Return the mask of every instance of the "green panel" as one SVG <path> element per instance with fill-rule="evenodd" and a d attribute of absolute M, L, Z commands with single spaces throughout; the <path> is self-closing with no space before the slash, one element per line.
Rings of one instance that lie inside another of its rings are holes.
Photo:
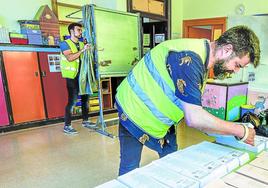
<path fill-rule="evenodd" d="M 227 115 L 226 120 L 229 120 L 234 121 L 239 119 L 240 117 L 240 106 L 244 104 L 246 104 L 247 100 L 246 96 L 242 95 L 239 95 L 234 97 L 228 101 L 227 102 Z M 236 108 L 239 109 L 232 112 L 232 110 L 236 109 Z M 234 113 L 236 114 L 233 114 Z"/>
<path fill-rule="evenodd" d="M 207 107 L 204 107 L 205 110 L 217 117 L 224 120 L 225 118 L 225 109 L 222 107 L 221 107 L 218 109 L 211 108 Z"/>
<path fill-rule="evenodd" d="M 140 59 L 140 38 L 139 16 L 135 14 L 132 14 L 123 12 L 113 11 L 96 7 L 94 11 L 95 20 L 96 38 L 97 45 L 98 49 L 98 61 L 100 65 L 104 62 L 108 62 L 108 66 L 100 66 L 99 71 L 101 75 L 109 76 L 113 76 L 126 75 L 131 70 L 133 66 L 133 62 Z"/>

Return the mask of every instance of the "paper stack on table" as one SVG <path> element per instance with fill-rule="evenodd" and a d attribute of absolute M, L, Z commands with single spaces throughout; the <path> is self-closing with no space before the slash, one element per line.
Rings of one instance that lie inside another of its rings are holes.
<path fill-rule="evenodd" d="M 236 168 L 240 165 L 242 165 L 249 161 L 249 157 L 248 153 L 240 151 L 227 147 L 217 144 L 212 143 L 205 141 L 203 142 L 192 146 L 185 149 L 184 150 L 173 153 L 172 156 L 179 155 L 179 153 L 185 153 L 187 154 L 196 161 L 197 160 L 201 160 L 203 159 L 202 158 L 206 161 L 215 161 L 219 162 L 227 167 L 227 172 L 229 172 Z M 198 158 L 197 157 L 202 159 L 196 159 Z"/>
<path fill-rule="evenodd" d="M 187 162 L 183 161 L 185 160 L 178 159 L 171 157 L 167 156 L 165 157 L 160 159 L 153 162 L 155 164 L 162 166 L 164 166 L 176 172 L 191 178 L 199 182 L 201 188 L 202 187 L 205 185 L 214 178 L 213 174 L 206 170 L 201 168 L 200 166 L 195 166 L 197 165 Z"/>
<path fill-rule="evenodd" d="M 124 184 L 128 187 L 137 188 L 150 188 L 154 187 L 161 188 L 165 188 L 169 187 L 163 184 L 151 177 L 140 172 L 140 170 L 143 168 L 138 168 L 128 173 L 118 177 L 117 180 Z"/>
<path fill-rule="evenodd" d="M 222 144 L 245 150 L 257 153 L 259 153 L 265 149 L 266 145 L 266 141 L 257 137 L 255 137 L 255 145 L 253 146 L 237 140 L 234 136 L 221 135 L 211 134 L 210 135 L 210 136 L 214 136 L 216 140 L 216 142 Z"/>
<path fill-rule="evenodd" d="M 257 135 L 254 137 L 261 142 L 265 142 L 265 149 L 268 149 L 268 138 L 266 137 L 261 136 Z"/>
<path fill-rule="evenodd" d="M 127 186 L 123 184 L 116 180 L 112 180 L 96 187 L 94 188 L 129 188 Z"/>
<path fill-rule="evenodd" d="M 151 177 L 158 181 L 171 187 L 190 188 L 199 188 L 199 182 L 195 181 L 195 180 L 188 177 L 182 175 L 163 166 L 160 166 L 154 163 L 152 163 L 140 169 L 139 173 L 141 173 Z"/>

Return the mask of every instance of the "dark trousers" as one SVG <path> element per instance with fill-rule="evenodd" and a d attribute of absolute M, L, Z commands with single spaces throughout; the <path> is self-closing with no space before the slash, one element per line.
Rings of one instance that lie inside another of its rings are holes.
<path fill-rule="evenodd" d="M 141 158 L 141 154 L 143 146 L 143 144 L 136 139 L 124 126 L 119 123 L 119 131 L 120 151 L 120 159 L 119 176 L 120 176 L 132 170 L 139 167 L 139 165 Z M 177 151 L 177 147 L 175 130 L 174 125 L 172 128 L 167 134 L 164 139 L 166 141 L 164 145 L 161 153 L 157 152 L 160 158 L 165 156 L 173 152 Z"/>
<path fill-rule="evenodd" d="M 65 108 L 65 118 L 64 116 L 65 125 L 71 125 L 71 120 L 72 112 L 73 108 L 77 101 L 79 90 L 79 83 L 78 78 L 72 79 L 70 79 L 66 78 L 66 82 L 68 94 L 68 103 Z M 89 95 L 81 95 L 82 117 L 84 121 L 88 120 L 89 114 L 88 116 L 89 110 L 88 102 L 89 100 Z"/>

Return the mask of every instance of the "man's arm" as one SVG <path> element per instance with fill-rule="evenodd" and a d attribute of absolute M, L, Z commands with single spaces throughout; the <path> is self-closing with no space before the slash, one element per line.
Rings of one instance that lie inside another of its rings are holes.
<path fill-rule="evenodd" d="M 62 52 L 63 54 L 69 62 L 73 61 L 77 59 L 78 59 L 81 54 L 82 53 L 86 50 L 90 49 L 90 44 L 86 44 L 84 47 L 84 48 L 77 52 L 75 53 L 71 53 L 73 52 L 69 49 Z"/>
<path fill-rule="evenodd" d="M 200 106 L 188 103 L 181 100 L 180 99 L 181 102 L 185 117 L 186 124 L 190 127 L 198 129 L 203 132 L 210 133 L 222 134 L 227 135 L 231 135 L 236 136 L 240 138 L 244 137 L 245 131 L 245 130 L 242 124 L 221 120 L 221 119 L 214 116 L 206 111 Z M 248 144 L 254 145 L 255 130 L 253 128 L 249 128 L 249 134 L 244 142 Z"/>

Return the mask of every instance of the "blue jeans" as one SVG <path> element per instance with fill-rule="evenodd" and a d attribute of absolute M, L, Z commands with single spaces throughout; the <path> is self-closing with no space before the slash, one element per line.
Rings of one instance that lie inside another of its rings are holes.
<path fill-rule="evenodd" d="M 132 135 L 131 134 L 124 126 L 119 123 L 119 131 L 120 151 L 120 159 L 119 176 L 120 176 L 134 169 L 139 167 L 140 159 L 141 161 L 141 154 L 143 146 L 144 145 Z M 175 130 L 174 126 L 173 126 L 164 138 L 165 142 L 162 149 L 162 152 L 158 152 L 158 154 L 160 158 L 166 156 L 166 155 L 171 153 L 177 151 L 177 147 Z"/>

